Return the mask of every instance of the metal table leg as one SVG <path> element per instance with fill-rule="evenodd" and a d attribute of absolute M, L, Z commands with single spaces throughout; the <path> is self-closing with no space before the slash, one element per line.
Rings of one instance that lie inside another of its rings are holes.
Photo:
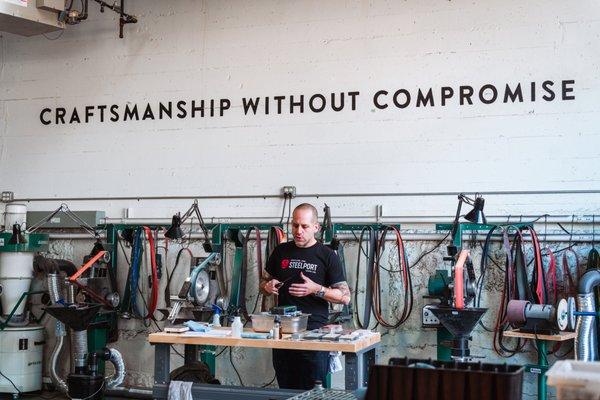
<path fill-rule="evenodd" d="M 354 391 L 367 385 L 368 379 L 369 367 L 376 362 L 376 350 L 374 345 L 356 353 L 344 353 L 345 357 L 345 389 Z"/>
<path fill-rule="evenodd" d="M 198 346 L 196 345 L 184 345 L 184 364 L 187 365 L 194 363 L 192 362 L 198 361 Z"/>
<path fill-rule="evenodd" d="M 154 380 L 153 397 L 158 399 L 157 385 L 168 385 L 170 380 L 169 376 L 170 372 L 170 344 L 154 344 L 155 351 L 154 370 Z"/>

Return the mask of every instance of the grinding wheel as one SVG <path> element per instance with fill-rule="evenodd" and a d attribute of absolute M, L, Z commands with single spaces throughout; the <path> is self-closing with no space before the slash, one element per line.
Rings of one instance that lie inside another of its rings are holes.
<path fill-rule="evenodd" d="M 194 303 L 198 305 L 203 305 L 208 300 L 210 288 L 210 281 L 208 273 L 202 269 L 196 276 L 195 282 L 193 282 L 193 293 Z"/>
<path fill-rule="evenodd" d="M 561 299 L 558 303 L 556 309 L 556 322 L 558 327 L 560 331 L 566 330 L 569 325 L 568 304 L 567 300 Z"/>
<path fill-rule="evenodd" d="M 576 317 L 575 313 L 576 309 L 576 303 L 575 298 L 571 297 L 570 296 L 567 300 L 567 308 L 568 324 L 568 328 L 571 332 L 575 330 L 576 322 Z"/>
<path fill-rule="evenodd" d="M 524 300 L 510 300 L 507 307 L 507 320 L 513 325 L 517 325 L 524 324 L 526 321 L 525 310 L 529 302 Z"/>

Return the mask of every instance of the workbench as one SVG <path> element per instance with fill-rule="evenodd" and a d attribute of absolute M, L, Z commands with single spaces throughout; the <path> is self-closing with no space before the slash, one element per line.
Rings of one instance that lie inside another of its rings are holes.
<path fill-rule="evenodd" d="M 366 386 L 368 378 L 368 367 L 376 362 L 376 349 L 379 345 L 381 338 L 379 333 L 375 332 L 352 341 L 338 342 L 299 340 L 292 340 L 290 335 L 285 335 L 281 340 L 269 339 L 258 339 L 236 338 L 228 336 L 192 336 L 188 333 L 166 333 L 162 332 L 150 334 L 148 340 L 155 348 L 154 380 L 153 395 L 155 399 L 167 399 L 170 369 L 170 345 L 184 345 L 185 353 L 184 365 L 198 360 L 198 346 L 207 346 L 249 347 L 256 348 L 320 351 L 338 351 L 343 353 L 345 357 L 345 389 L 353 391 Z M 256 391 L 257 396 L 253 397 L 251 393 L 244 392 L 245 399 L 260 398 L 283 399 L 299 392 L 279 389 L 277 393 L 273 392 L 268 396 L 262 398 L 258 392 L 267 392 L 272 389 L 243 388 Z M 223 387 L 225 391 L 218 397 L 222 400 L 236 396 L 240 396 L 240 393 L 233 393 L 231 387 Z M 221 390 L 217 385 L 205 385 L 194 384 L 193 392 L 200 391 L 204 387 L 209 386 L 212 393 Z"/>
<path fill-rule="evenodd" d="M 547 352 L 547 342 L 561 342 L 575 339 L 577 333 L 573 332 L 566 332 L 562 331 L 557 334 L 549 335 L 521 332 L 518 330 L 510 330 L 503 333 L 504 337 L 510 337 L 533 340 L 535 341 L 538 357 L 538 365 L 526 365 L 525 368 L 529 372 L 538 374 L 538 400 L 547 400 L 546 373 L 548 369 Z"/>

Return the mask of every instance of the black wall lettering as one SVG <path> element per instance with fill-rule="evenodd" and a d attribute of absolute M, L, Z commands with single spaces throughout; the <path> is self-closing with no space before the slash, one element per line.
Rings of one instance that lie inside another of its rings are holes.
<path fill-rule="evenodd" d="M 519 102 L 523 102 L 523 96 L 520 82 L 516 87 L 514 91 L 511 90 L 510 86 L 506 83 L 504 98 L 503 103 L 507 103 L 509 99 L 514 103 L 517 98 L 518 98 Z"/>
<path fill-rule="evenodd" d="M 467 101 L 469 105 L 472 105 L 473 103 L 471 98 L 474 92 L 474 90 L 472 86 L 468 86 L 464 85 L 466 86 L 460 86 L 460 105 L 464 105 L 465 100 Z"/>
<path fill-rule="evenodd" d="M 93 117 L 93 112 L 94 106 L 86 106 L 85 109 L 85 122 L 88 123 L 90 118 Z"/>
<path fill-rule="evenodd" d="M 59 120 L 61 124 L 65 124 L 65 120 L 64 118 L 66 115 L 66 110 L 67 109 L 60 107 L 56 109 L 56 124 L 59 124 Z"/>
<path fill-rule="evenodd" d="M 574 100 L 576 96 L 572 95 L 567 94 L 573 92 L 574 89 L 572 87 L 568 87 L 568 85 L 574 85 L 575 81 L 573 80 L 563 80 L 562 83 L 562 100 Z"/>
<path fill-rule="evenodd" d="M 204 100 L 201 100 L 199 106 L 196 105 L 196 101 L 194 100 L 192 100 L 191 107 L 191 117 L 194 118 L 195 118 L 196 114 L 196 112 L 200 112 L 200 117 L 204 117 Z"/>
<path fill-rule="evenodd" d="M 543 95 L 542 98 L 547 101 L 551 101 L 555 99 L 555 94 L 553 90 L 551 88 L 555 82 L 547 80 L 542 83 L 542 88 L 549 94 L 547 95 Z"/>
<path fill-rule="evenodd" d="M 117 111 L 119 107 L 118 105 L 112 105 L 110 108 L 111 118 L 109 119 L 113 122 L 115 122 L 119 121 L 119 115 Z"/>
<path fill-rule="evenodd" d="M 231 103 L 229 99 L 225 98 L 221 99 L 220 100 L 220 115 L 221 117 L 224 115 L 224 111 L 229 109 Z"/>
<path fill-rule="evenodd" d="M 487 84 L 483 86 L 482 86 L 479 91 L 479 98 L 482 103 L 487 104 L 491 104 L 496 101 L 498 94 L 497 90 L 495 86 L 491 84 Z M 492 93 L 492 97 L 490 99 L 486 99 L 485 94 L 486 90 L 491 90 Z"/>
<path fill-rule="evenodd" d="M 150 119 L 154 120 L 155 119 L 154 114 L 151 107 L 150 103 L 147 103 L 142 119 L 143 120 Z"/>
<path fill-rule="evenodd" d="M 251 108 L 254 115 L 256 115 L 258 106 L 260 102 L 260 98 L 258 97 L 256 98 L 243 98 L 242 101 L 244 113 L 246 116 Z"/>
<path fill-rule="evenodd" d="M 318 113 L 322 112 L 325 109 L 326 105 L 326 100 L 324 95 L 320 94 L 314 94 L 309 100 L 309 107 L 313 112 Z M 319 99 L 321 103 L 320 102 L 320 107 L 316 107 L 315 104 L 315 99 Z"/>
<path fill-rule="evenodd" d="M 348 96 L 350 97 L 351 101 L 351 110 L 355 111 L 356 109 L 356 97 L 361 93 L 357 91 L 352 91 L 354 92 L 348 92 Z"/>
<path fill-rule="evenodd" d="M 417 99 L 416 106 L 419 107 L 422 105 L 426 107 L 429 102 L 431 106 L 434 106 L 434 101 L 433 92 L 431 88 L 428 91 L 426 96 L 424 96 L 422 90 L 418 89 Z"/>
<path fill-rule="evenodd" d="M 344 93 L 340 93 L 340 105 L 336 107 L 335 94 L 336 93 L 332 93 L 331 96 L 331 106 L 333 110 L 337 112 L 341 111 L 344 107 Z"/>
<path fill-rule="evenodd" d="M 269 115 L 271 99 L 276 103 L 276 114 L 295 114 L 331 112 L 340 112 L 345 110 L 347 95 L 349 104 L 347 111 L 355 111 L 359 109 L 358 98 L 360 91 L 340 91 L 333 92 L 254 97 L 238 97 L 236 101 L 241 99 L 242 107 L 236 106 L 231 112 L 232 99 L 224 97 L 210 99 L 158 101 L 142 103 L 128 102 L 121 104 L 82 105 L 69 107 L 47 107 L 41 108 L 37 117 L 43 126 L 64 124 L 99 123 L 135 120 L 178 119 L 223 116 L 227 113 L 236 113 L 240 116 L 257 115 L 264 111 L 264 115 Z M 397 88 L 390 90 L 382 89 L 371 92 L 373 106 L 363 105 L 382 110 L 390 108 L 400 109 L 443 106 L 488 105 L 496 102 L 505 104 L 512 103 L 535 102 L 539 97 L 548 102 L 556 100 L 568 101 L 575 100 L 575 79 L 563 79 L 505 83 L 497 85 L 491 83 L 474 86 L 469 85 L 418 87 L 413 89 Z M 458 101 L 452 101 L 456 95 Z M 416 101 L 412 101 L 414 94 Z"/>
<path fill-rule="evenodd" d="M 446 105 L 446 101 L 453 97 L 454 93 L 454 91 L 452 87 L 448 87 L 446 86 L 441 88 L 441 105 L 444 106 Z"/>
<path fill-rule="evenodd" d="M 44 115 L 47 113 L 51 113 L 52 110 L 49 108 L 44 108 L 41 112 L 39 117 L 42 124 L 47 125 L 51 124 L 51 120 L 48 120 L 44 119 Z"/>
<path fill-rule="evenodd" d="M 176 116 L 181 119 L 185 118 L 187 115 L 187 110 L 185 109 L 186 103 L 185 101 L 178 101 L 176 106 L 179 111 Z"/>
<path fill-rule="evenodd" d="M 100 111 L 100 122 L 104 122 L 104 111 L 107 107 L 107 105 L 99 105 L 95 107 Z"/>
<path fill-rule="evenodd" d="M 396 107 L 401 108 L 405 108 L 410 104 L 411 98 L 409 91 L 405 89 L 400 89 L 394 93 L 393 98 L 393 102 Z M 401 103 L 397 100 L 401 93 L 402 94 L 405 96 L 405 102 Z"/>
<path fill-rule="evenodd" d="M 127 121 L 128 118 L 132 120 L 135 116 L 135 120 L 139 120 L 139 116 L 138 111 L 137 104 L 130 108 L 128 104 L 126 104 L 123 119 L 123 121 Z"/>
<path fill-rule="evenodd" d="M 294 97 L 292 94 L 290 97 L 290 114 L 293 114 L 294 112 L 294 107 L 299 107 L 300 111 L 298 112 L 303 113 L 304 113 L 304 95 L 300 95 L 300 100 L 296 102 L 294 101 Z"/>
<path fill-rule="evenodd" d="M 159 119 L 163 119 L 163 115 L 165 115 L 169 117 L 169 119 L 172 119 L 172 103 L 173 102 L 169 101 L 166 106 L 161 102 L 159 102 Z"/>
<path fill-rule="evenodd" d="M 383 95 L 387 96 L 388 94 L 388 92 L 384 90 L 379 90 L 381 91 L 376 92 L 373 98 L 373 103 L 377 109 L 384 109 L 388 107 L 388 103 L 382 104 L 379 101 L 379 97 Z"/>
<path fill-rule="evenodd" d="M 274 100 L 277 101 L 277 113 L 280 114 L 281 114 L 282 110 L 282 100 L 286 99 L 285 98 L 285 96 L 274 96 Z"/>
<path fill-rule="evenodd" d="M 74 108 L 69 121 L 69 125 L 70 124 L 74 123 L 72 122 L 81 123 L 81 121 L 80 119 L 76 108 Z"/>

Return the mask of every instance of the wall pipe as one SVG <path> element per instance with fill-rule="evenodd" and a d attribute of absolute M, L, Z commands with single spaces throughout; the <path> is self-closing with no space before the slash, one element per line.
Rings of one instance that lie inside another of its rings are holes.
<path fill-rule="evenodd" d="M 576 359 L 582 361 L 595 361 L 598 357 L 598 345 L 596 317 L 592 316 L 580 316 L 577 317 L 575 346 L 576 352 Z M 600 269 L 595 269 L 586 272 L 581 278 L 578 285 L 578 294 L 577 299 L 578 307 L 578 311 L 595 313 L 596 309 L 594 288 L 600 285 Z"/>
<path fill-rule="evenodd" d="M 457 196 L 462 193 L 469 195 L 478 193 L 484 196 L 499 195 L 551 195 L 574 194 L 600 194 L 600 190 L 588 189 L 590 190 L 544 190 L 522 191 L 485 191 L 477 192 L 473 191 L 455 192 L 399 192 L 393 193 L 389 192 L 377 193 L 315 193 L 297 194 L 295 198 L 324 198 L 347 197 L 416 197 Z M 253 199 L 282 198 L 281 193 L 275 194 L 233 195 L 191 195 L 169 196 L 108 196 L 86 197 L 56 197 L 50 198 L 38 197 L 40 198 L 30 197 L 17 198 L 12 201 L 21 202 L 73 201 L 102 201 L 133 200 L 137 201 L 144 200 L 184 200 L 193 199 L 204 200 L 235 199 Z"/>
<path fill-rule="evenodd" d="M 370 223 L 421 224 L 452 223 L 454 216 L 386 216 L 375 217 L 353 216 L 335 216 L 336 221 L 343 221 L 346 223 Z M 583 215 L 579 216 L 569 215 L 560 215 L 543 217 L 530 215 L 514 215 L 510 216 L 487 216 L 488 224 L 502 224 L 533 221 L 537 219 L 536 224 L 552 223 L 571 224 L 569 223 L 582 224 L 590 224 L 594 221 L 592 215 Z M 171 218 L 104 218 L 99 221 L 103 224 L 132 225 L 171 225 Z M 204 223 L 279 223 L 280 217 L 204 217 Z M 186 222 L 186 224 L 193 223 L 197 224 L 197 220 L 192 218 Z"/>

